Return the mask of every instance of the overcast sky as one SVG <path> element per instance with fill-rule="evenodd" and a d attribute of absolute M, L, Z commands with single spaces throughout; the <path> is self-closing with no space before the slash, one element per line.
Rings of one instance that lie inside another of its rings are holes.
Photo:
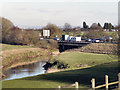
<path fill-rule="evenodd" d="M 118 0 L 108 0 L 110 1 L 106 0 L 106 2 L 102 2 L 99 0 L 92 0 L 92 2 L 84 2 L 80 2 L 80 0 L 71 1 L 71 0 L 68 3 L 68 0 L 63 0 L 60 2 L 55 2 L 55 0 L 49 0 L 52 2 L 48 2 L 48 0 L 44 0 L 44 2 L 42 2 L 42 0 L 38 1 L 40 2 L 31 0 L 28 3 L 28 0 L 24 0 L 23 2 L 15 2 L 12 0 L 13 2 L 8 2 L 8 0 L 4 0 L 4 1 L 2 4 L 2 13 L 0 13 L 0 16 L 2 16 L 10 20 L 16 25 L 21 27 L 26 26 L 44 26 L 48 24 L 48 23 L 52 23 L 57 25 L 60 26 L 64 25 L 65 22 L 69 23 L 74 26 L 82 26 L 82 22 L 85 21 L 86 21 L 87 24 L 91 25 L 92 23 L 96 23 L 100 22 L 103 26 L 103 23 L 107 22 L 111 22 L 113 25 L 117 25 L 118 21 Z M 99 1 L 101 2 L 98 2 Z"/>

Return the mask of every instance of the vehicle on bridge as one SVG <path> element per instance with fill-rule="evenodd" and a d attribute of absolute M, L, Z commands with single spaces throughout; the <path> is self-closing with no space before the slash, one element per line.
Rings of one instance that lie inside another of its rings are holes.
<path fill-rule="evenodd" d="M 67 41 L 76 42 L 80 42 L 81 41 L 81 37 L 72 36 L 66 35 L 62 35 L 62 41 Z"/>
<path fill-rule="evenodd" d="M 62 35 L 62 41 L 64 41 L 68 40 L 69 36 L 70 35 Z"/>
<path fill-rule="evenodd" d="M 85 42 L 92 42 L 92 40 L 88 38 L 88 39 L 85 40 Z"/>
<path fill-rule="evenodd" d="M 98 39 L 94 39 L 93 38 L 92 43 L 99 43 L 101 41 Z"/>
<path fill-rule="evenodd" d="M 92 43 L 104 43 L 104 39 L 100 38 L 96 38 L 98 39 L 94 39 L 93 38 Z"/>
<path fill-rule="evenodd" d="M 54 40 L 58 41 L 61 40 L 57 37 L 55 37 Z"/>
<path fill-rule="evenodd" d="M 54 39 L 54 40 L 59 41 L 60 39 L 56 36 Z"/>
<path fill-rule="evenodd" d="M 80 42 L 81 41 L 81 37 L 72 37 L 71 40 L 72 41 Z"/>

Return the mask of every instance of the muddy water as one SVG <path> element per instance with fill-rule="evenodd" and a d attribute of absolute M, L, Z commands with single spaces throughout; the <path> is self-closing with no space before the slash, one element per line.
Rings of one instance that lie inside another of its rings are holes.
<path fill-rule="evenodd" d="M 34 64 L 25 65 L 10 69 L 4 72 L 6 76 L 3 80 L 4 82 L 4 80 L 8 80 L 17 79 L 25 77 L 39 75 L 40 74 L 44 74 L 45 72 L 45 71 L 42 66 L 47 62 L 43 61 L 45 62 L 41 61 L 38 61 L 40 62 L 32 63 Z"/>

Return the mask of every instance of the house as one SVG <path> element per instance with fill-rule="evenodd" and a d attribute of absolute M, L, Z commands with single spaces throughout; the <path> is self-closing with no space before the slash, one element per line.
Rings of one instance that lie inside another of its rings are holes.
<path fill-rule="evenodd" d="M 50 30 L 44 30 L 43 28 L 43 37 L 45 38 L 46 37 L 50 37 Z"/>

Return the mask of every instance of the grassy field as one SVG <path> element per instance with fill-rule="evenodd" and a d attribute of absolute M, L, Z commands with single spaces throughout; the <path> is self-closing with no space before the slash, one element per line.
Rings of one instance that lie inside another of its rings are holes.
<path fill-rule="evenodd" d="M 103 84 L 104 82 L 104 77 L 106 74 L 109 75 L 109 79 L 110 81 L 114 81 L 117 80 L 117 76 L 120 66 L 117 60 L 117 57 L 113 56 L 112 57 L 108 55 L 104 54 L 98 54 L 86 53 L 74 52 L 70 52 L 68 53 L 64 53 L 58 56 L 55 56 L 54 59 L 56 59 L 62 62 L 66 63 L 70 65 L 70 69 L 64 69 L 60 72 L 51 73 L 39 75 L 36 76 L 19 79 L 13 80 L 3 81 L 3 88 L 57 88 L 59 84 L 60 85 L 63 86 L 67 85 L 72 84 L 77 81 L 79 82 L 79 88 L 90 88 L 91 82 L 91 80 L 93 77 L 97 79 L 96 80 L 97 84 Z M 80 64 L 89 64 L 87 65 L 92 67 L 80 68 L 76 68 L 77 64 L 78 66 Z"/>
<path fill-rule="evenodd" d="M 60 72 L 45 74 L 40 75 L 36 76 L 30 77 L 19 79 L 13 80 L 3 81 L 2 86 L 3 84 L 3 88 L 57 88 L 59 84 L 60 85 L 62 86 L 72 84 L 77 81 L 79 82 L 79 88 L 90 88 L 91 86 L 91 79 L 94 77 L 95 78 L 97 83 L 96 85 L 100 84 L 100 85 L 104 83 L 104 77 L 106 74 L 109 75 L 109 81 L 112 82 L 110 81 L 115 81 L 117 80 L 118 68 L 120 68 L 119 63 L 117 62 L 111 62 L 113 63 L 102 64 L 92 67 L 82 69 L 70 70 Z"/>
<path fill-rule="evenodd" d="M 92 66 L 101 64 L 109 62 L 116 61 L 117 60 L 117 56 L 104 54 L 97 54 L 89 53 L 75 52 L 67 52 L 69 53 L 64 53 L 55 57 L 52 58 L 50 62 L 54 62 L 52 61 L 56 60 L 65 64 L 67 64 L 71 67 L 69 68 L 77 68 L 78 66 L 82 64 L 86 64 L 88 66 Z"/>

